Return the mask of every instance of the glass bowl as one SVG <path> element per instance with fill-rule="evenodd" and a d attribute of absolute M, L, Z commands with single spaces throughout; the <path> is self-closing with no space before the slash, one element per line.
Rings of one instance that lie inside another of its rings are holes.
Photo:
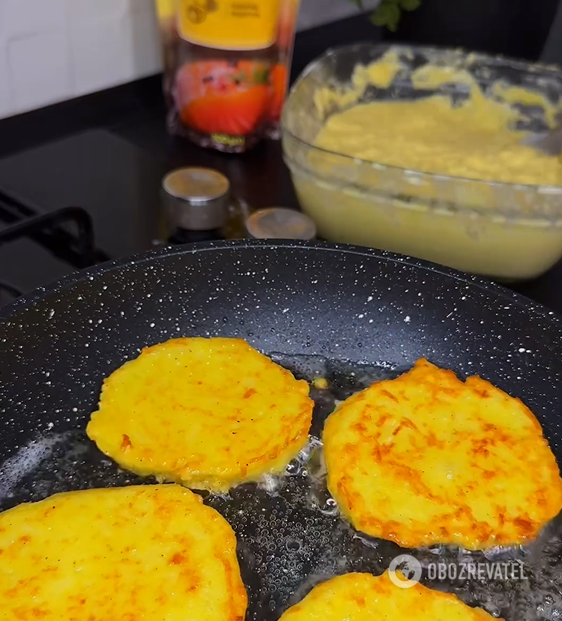
<path fill-rule="evenodd" d="M 381 99 L 412 99 L 442 92 L 454 99 L 468 96 L 466 84 L 446 83 L 432 90 L 415 88 L 407 74 L 425 64 L 468 70 L 487 97 L 495 97 L 497 85 L 513 86 L 541 94 L 556 108 L 562 105 L 562 70 L 555 68 L 455 50 L 409 46 L 359 44 L 330 50 L 307 67 L 291 90 L 283 112 L 282 135 L 284 158 L 289 168 L 302 210 L 315 220 L 320 238 L 332 241 L 374 247 L 420 258 L 468 272 L 508 281 L 531 279 L 546 271 L 562 257 L 562 187 L 510 184 L 441 175 L 395 167 L 351 157 L 314 146 L 315 137 L 331 115 L 358 104 Z M 368 86 L 360 95 L 352 94 L 351 81 L 356 66 L 368 66 L 390 50 L 395 50 L 405 68 L 387 90 Z M 524 101 L 513 102 L 522 115 L 517 128 L 537 133 L 548 129 L 544 109 Z M 331 98 L 328 91 L 339 94 Z"/>

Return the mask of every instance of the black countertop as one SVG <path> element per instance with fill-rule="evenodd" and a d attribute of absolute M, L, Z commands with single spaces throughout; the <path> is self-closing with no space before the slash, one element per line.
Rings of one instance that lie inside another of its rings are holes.
<path fill-rule="evenodd" d="M 231 181 L 234 193 L 256 207 L 275 206 L 298 206 L 288 171 L 283 162 L 280 142 L 265 141 L 246 154 L 232 155 L 201 149 L 184 140 L 169 136 L 164 123 L 165 112 L 160 75 L 140 81 L 8 119 L 0 121 L 0 158 L 6 158 L 26 150 L 89 130 L 102 128 L 148 152 L 153 159 L 159 163 L 157 174 L 177 167 L 193 165 L 213 167 L 225 173 Z M 297 37 L 292 74 L 293 79 L 313 59 L 329 47 L 364 40 L 378 40 L 379 34 L 362 15 L 301 33 Z M 562 262 L 538 280 L 511 287 L 562 314 Z"/>

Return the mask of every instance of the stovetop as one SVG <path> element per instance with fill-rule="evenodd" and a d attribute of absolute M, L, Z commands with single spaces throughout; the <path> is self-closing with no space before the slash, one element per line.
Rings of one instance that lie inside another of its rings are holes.
<path fill-rule="evenodd" d="M 90 263 L 126 256 L 155 247 L 165 239 L 166 227 L 160 205 L 160 186 L 166 167 L 148 152 L 105 130 L 92 130 L 0 160 L 0 305 L 12 300 L 15 294 L 29 291 L 53 281 Z M 94 256 L 87 262 L 75 256 L 56 256 L 47 247 L 60 248 L 65 255 L 69 244 L 81 242 L 75 216 L 90 216 L 94 234 Z M 35 229 L 36 239 L 31 239 L 25 230 L 8 242 L 2 237 L 8 228 L 19 222 L 22 227 L 29 219 L 61 213 L 55 227 L 45 222 L 47 233 L 57 229 L 58 239 L 47 240 L 41 227 Z"/>
<path fill-rule="evenodd" d="M 172 168 L 189 165 L 208 166 L 219 169 L 230 179 L 235 196 L 245 200 L 255 207 L 280 206 L 297 206 L 289 175 L 282 161 L 279 143 L 265 144 L 242 156 L 231 156 L 201 149 L 172 140 L 166 133 L 160 118 L 145 124 L 131 123 L 113 131 L 101 129 L 89 130 L 0 160 L 0 307 L 18 295 L 48 284 L 88 264 L 83 255 L 84 238 L 79 229 L 85 227 L 84 218 L 91 221 L 93 235 L 90 263 L 124 257 L 166 244 L 170 233 L 161 205 L 161 181 Z M 562 314 L 562 262 L 536 281 L 514 285 L 510 287 Z M 34 229 L 35 237 L 12 235 L 12 241 L 6 242 L 3 236 L 8 228 L 42 217 L 59 217 L 57 227 L 44 223 L 46 228 Z"/>

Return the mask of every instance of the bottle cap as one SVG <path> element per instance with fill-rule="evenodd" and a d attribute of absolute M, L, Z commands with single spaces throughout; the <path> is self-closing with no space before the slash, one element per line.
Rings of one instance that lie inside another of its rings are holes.
<path fill-rule="evenodd" d="M 302 213 L 292 209 L 273 207 L 257 211 L 248 218 L 246 225 L 249 235 L 256 239 L 286 239 L 311 240 L 315 238 L 316 234 L 316 226 L 312 219 Z"/>
<path fill-rule="evenodd" d="M 216 170 L 204 168 L 183 168 L 170 172 L 163 180 L 163 195 L 166 212 L 173 226 L 182 229 L 196 231 L 206 231 L 221 228 L 227 221 L 230 189 L 230 184 L 227 178 Z"/>

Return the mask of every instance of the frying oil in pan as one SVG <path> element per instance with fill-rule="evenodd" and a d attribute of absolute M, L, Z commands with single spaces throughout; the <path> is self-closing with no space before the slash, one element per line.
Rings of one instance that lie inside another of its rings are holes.
<path fill-rule="evenodd" d="M 562 519 L 557 519 L 535 543 L 524 549 L 495 550 L 485 554 L 447 548 L 427 550 L 403 550 L 393 543 L 370 538 L 354 531 L 340 516 L 333 500 L 327 492 L 320 439 L 324 421 L 336 404 L 374 381 L 397 376 L 398 371 L 384 366 L 353 365 L 315 356 L 290 357 L 282 355 L 271 355 L 274 360 L 308 382 L 320 376 L 328 380 L 328 389 L 311 388 L 311 394 L 316 403 L 310 443 L 290 465 L 283 477 L 266 477 L 258 484 L 247 484 L 232 490 L 229 495 L 204 495 L 205 502 L 217 509 L 227 518 L 238 536 L 242 574 L 249 593 L 248 621 L 275 621 L 286 608 L 299 600 L 316 584 L 332 576 L 352 571 L 382 573 L 396 555 L 408 553 L 417 558 L 425 569 L 432 563 L 439 562 L 458 567 L 471 563 L 521 563 L 520 580 L 482 579 L 430 581 L 425 571 L 422 581 L 432 588 L 454 592 L 466 603 L 483 607 L 492 614 L 510 621 L 562 621 Z M 81 429 L 34 439 L 0 467 L 0 511 L 24 502 L 40 500 L 54 493 L 85 488 L 116 486 L 156 482 L 125 473 L 101 454 Z"/>

